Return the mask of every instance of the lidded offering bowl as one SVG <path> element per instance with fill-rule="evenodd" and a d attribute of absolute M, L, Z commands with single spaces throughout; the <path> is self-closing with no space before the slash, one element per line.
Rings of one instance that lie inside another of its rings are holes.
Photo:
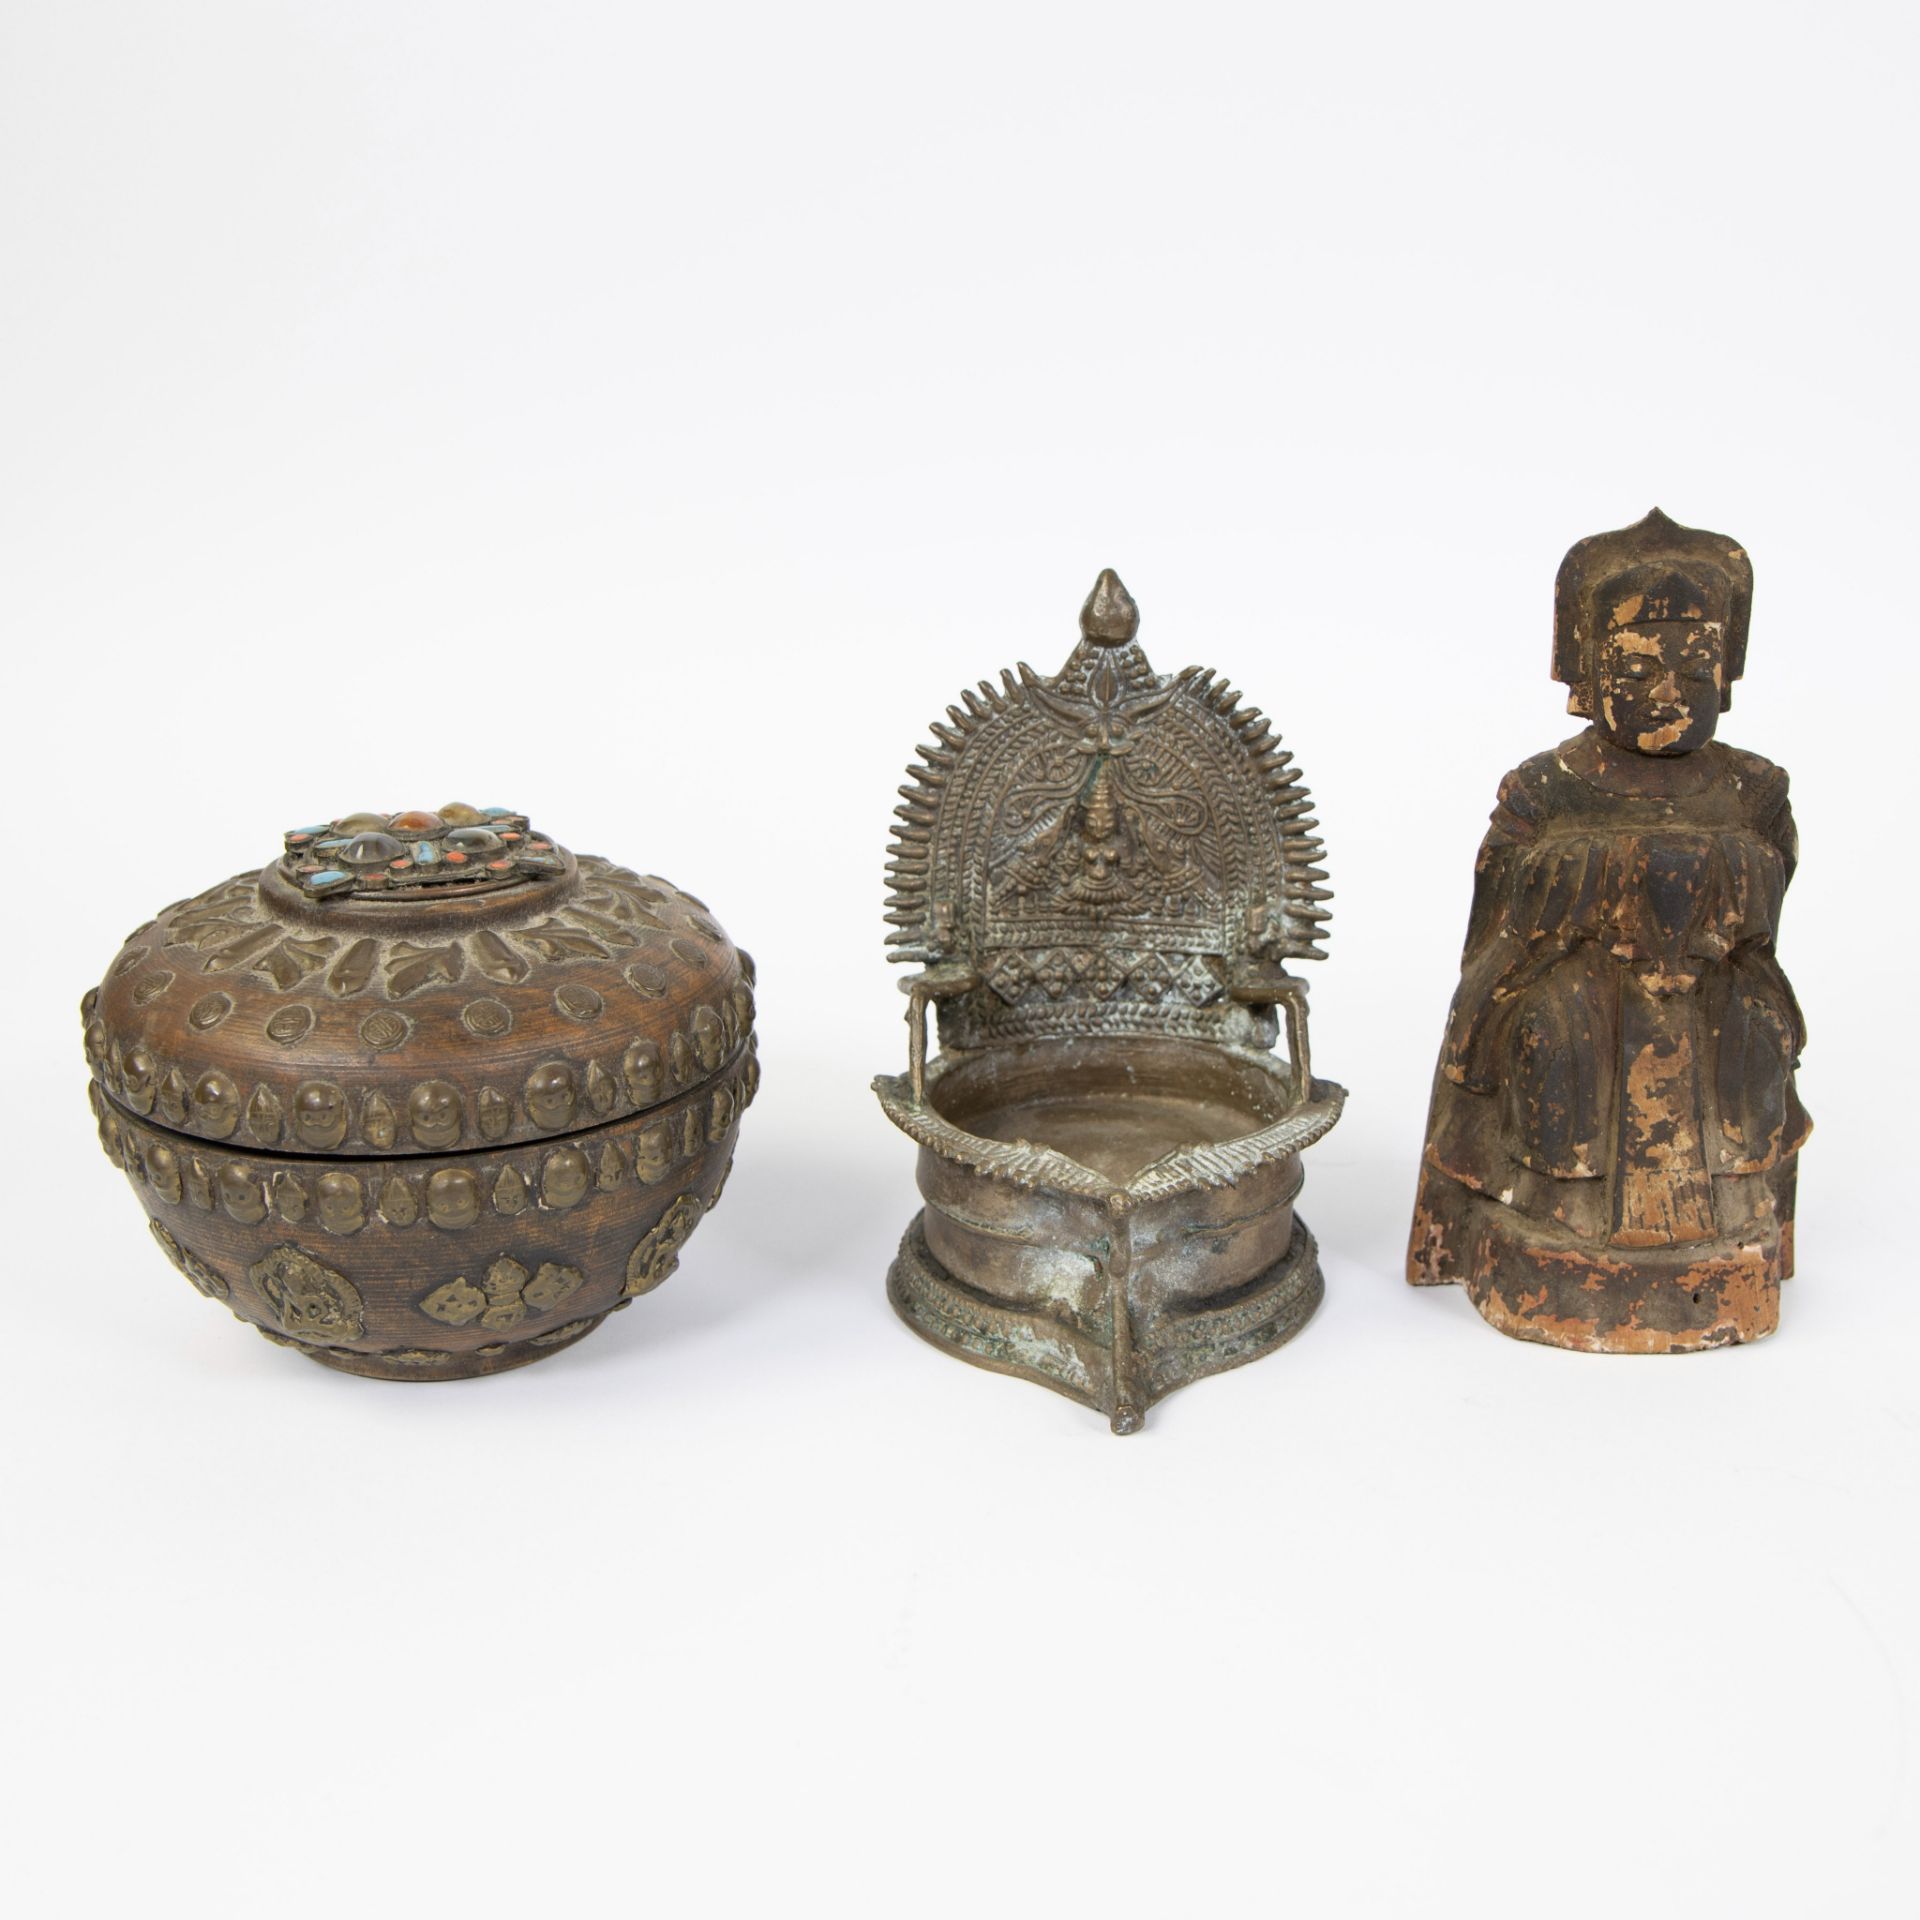
<path fill-rule="evenodd" d="M 687 1235 L 718 1199 L 756 1079 L 751 962 L 699 902 L 663 880 L 562 848 L 517 812 L 453 804 L 431 812 L 361 813 L 288 833 L 279 859 L 166 909 L 133 934 L 81 1008 L 100 1140 L 145 1205 L 154 1239 L 193 1285 L 275 1340 L 337 1369 L 388 1379 L 449 1379 L 501 1371 L 557 1352 L 672 1272 Z"/>

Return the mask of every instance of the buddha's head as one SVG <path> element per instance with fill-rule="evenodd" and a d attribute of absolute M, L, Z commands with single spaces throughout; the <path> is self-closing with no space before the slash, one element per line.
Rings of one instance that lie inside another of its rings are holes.
<path fill-rule="evenodd" d="M 1678 572 L 1637 570 L 1603 585 L 1590 671 L 1590 709 L 1596 728 L 1618 747 L 1647 755 L 1678 756 L 1704 747 L 1713 737 L 1726 693 L 1725 609 L 1715 607 L 1717 582 L 1693 580 Z"/>
<path fill-rule="evenodd" d="M 1556 583 L 1554 675 L 1569 687 L 1569 711 L 1591 718 L 1599 734 L 1626 751 L 1657 757 L 1683 756 L 1709 744 L 1743 667 L 1752 589 L 1751 568 L 1744 551 L 1725 537 L 1680 526 L 1656 509 L 1632 527 L 1582 540 L 1564 558 Z"/>

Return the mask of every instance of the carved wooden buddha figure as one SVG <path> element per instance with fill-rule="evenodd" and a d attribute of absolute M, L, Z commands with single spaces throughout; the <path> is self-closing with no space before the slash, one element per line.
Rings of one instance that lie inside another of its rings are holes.
<path fill-rule="evenodd" d="M 1751 563 L 1731 540 L 1679 526 L 1656 510 L 1631 528 L 1582 540 L 1565 557 L 1556 584 L 1554 671 L 1588 729 L 1507 774 L 1479 858 L 1465 952 L 1435 1081 L 1409 1257 L 1414 1284 L 1462 1283 L 1490 1323 L 1521 1338 L 1596 1352 L 1678 1352 L 1760 1338 L 1778 1325 L 1779 1281 L 1791 1274 L 1795 1163 L 1811 1126 L 1794 1089 L 1804 1023 L 1773 951 L 1782 902 L 1797 853 L 1784 771 L 1712 737 L 1744 662 L 1751 597 Z"/>

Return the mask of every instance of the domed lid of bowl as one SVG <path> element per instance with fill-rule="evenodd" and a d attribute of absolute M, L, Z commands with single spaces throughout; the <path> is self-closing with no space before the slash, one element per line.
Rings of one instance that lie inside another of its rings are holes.
<path fill-rule="evenodd" d="M 1157 675 L 1138 642 L 1139 608 L 1112 570 L 1102 572 L 1081 612 L 1081 637 L 1057 674 L 1042 677 L 1026 665 L 963 695 L 910 770 L 889 856 L 892 958 L 925 962 L 941 988 L 940 1035 L 952 1047 L 1057 1035 L 1140 1032 L 1270 1045 L 1272 1001 L 1287 959 L 1320 958 L 1329 914 L 1320 840 L 1300 771 L 1263 716 L 1209 669 Z"/>
<path fill-rule="evenodd" d="M 288 832 L 278 860 L 168 908 L 132 935 L 82 1009 L 89 1066 L 111 1100 L 185 1134 L 291 1153 L 357 1156 L 449 1152 L 582 1130 L 677 1098 L 727 1068 L 751 1044 L 753 968 L 699 901 L 664 881 L 592 856 L 575 857 L 516 812 L 452 804 L 430 812 L 360 813 Z"/>

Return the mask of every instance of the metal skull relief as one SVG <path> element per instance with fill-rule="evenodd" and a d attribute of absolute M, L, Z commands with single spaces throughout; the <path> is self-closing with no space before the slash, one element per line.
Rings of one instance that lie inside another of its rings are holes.
<path fill-rule="evenodd" d="M 1082 608 L 1080 640 L 1056 675 L 1022 667 L 961 696 L 909 772 L 890 856 L 889 945 L 924 969 L 909 981 L 909 1072 L 874 1083 L 888 1116 L 918 1143 L 924 1210 L 909 1227 L 888 1282 L 895 1307 L 919 1332 L 962 1357 L 1047 1384 L 1106 1413 L 1116 1431 L 1134 1431 L 1152 1402 L 1187 1381 L 1260 1356 L 1303 1325 L 1322 1291 L 1313 1240 L 1292 1211 L 1301 1151 L 1336 1122 L 1344 1094 L 1309 1070 L 1305 986 L 1286 963 L 1320 956 L 1329 909 L 1309 796 L 1270 724 L 1209 670 L 1157 674 L 1137 640 L 1138 608 L 1109 569 Z M 942 1054 L 929 1064 L 925 1015 L 935 1007 Z M 1285 1022 L 1287 1061 L 1271 1052 Z"/>
<path fill-rule="evenodd" d="M 1414 1284 L 1460 1283 L 1493 1326 L 1523 1339 L 1596 1352 L 1678 1352 L 1759 1339 L 1778 1324 L 1780 1282 L 1792 1272 L 1796 1163 L 1811 1127 L 1794 1085 L 1805 1025 L 1774 948 L 1797 845 L 1784 771 L 1713 736 L 1745 661 L 1753 584 L 1748 555 L 1726 537 L 1680 526 L 1657 510 L 1629 528 L 1580 541 L 1563 560 L 1556 587 L 1553 670 L 1587 729 L 1506 775 L 1479 857 L 1466 946 L 1434 1085 L 1407 1272 Z"/>
<path fill-rule="evenodd" d="M 657 1279 L 719 1195 L 757 1079 L 751 965 L 696 898 L 623 865 L 570 853 L 514 811 L 452 804 L 436 810 L 354 814 L 285 834 L 279 859 L 167 909 L 135 933 L 82 1008 L 100 1139 L 145 1203 L 162 1246 L 196 1286 L 272 1337 L 338 1369 L 400 1380 L 496 1372 L 560 1350 L 636 1295 L 635 1262 Z"/>

